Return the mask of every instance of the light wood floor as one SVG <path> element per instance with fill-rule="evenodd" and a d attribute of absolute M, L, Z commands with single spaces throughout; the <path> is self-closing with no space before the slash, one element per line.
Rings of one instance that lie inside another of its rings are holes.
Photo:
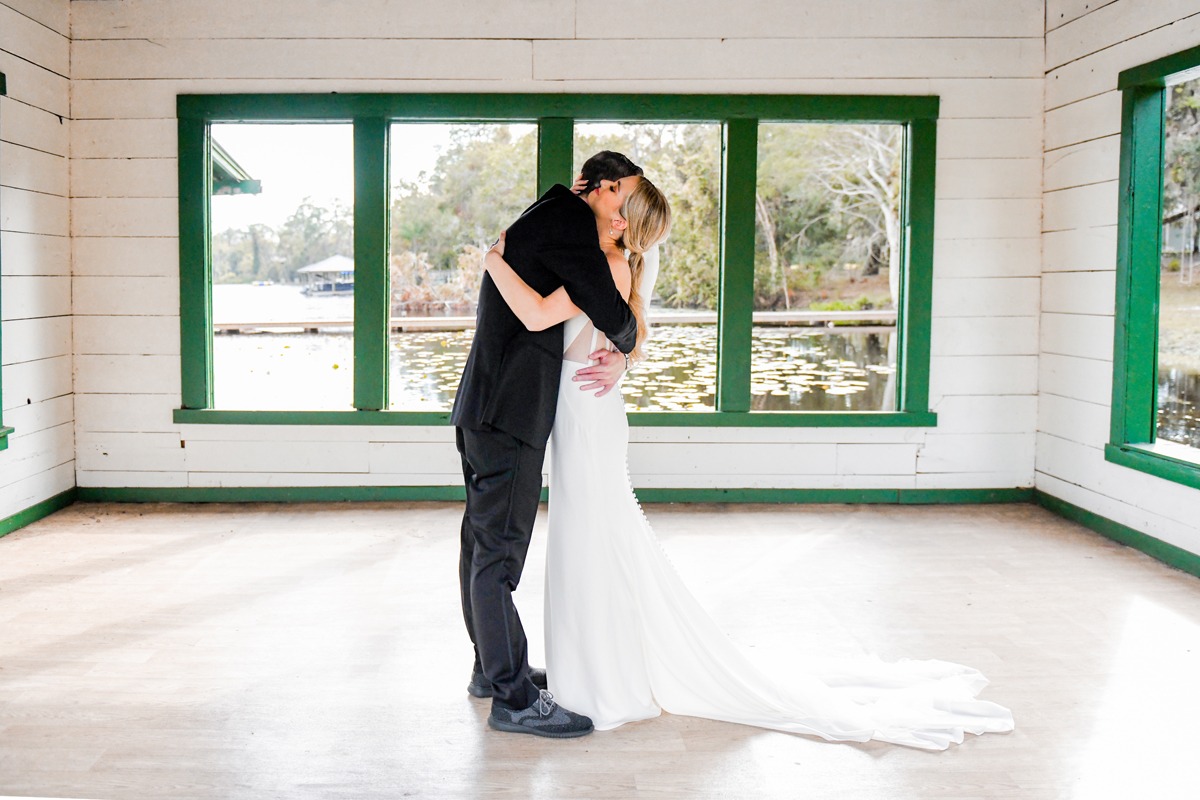
<path fill-rule="evenodd" d="M 772 665 L 798 653 L 947 659 L 979 667 L 993 680 L 983 696 L 1014 709 L 1016 732 L 980 737 L 938 754 L 879 744 L 848 745 L 669 715 L 569 742 L 487 731 L 487 703 L 465 695 L 471 655 L 457 604 L 457 504 L 165 505 L 76 505 L 0 540 L 0 795 L 90 798 L 703 797 L 786 797 L 900 800 L 907 798 L 1200 798 L 1196 761 L 1200 748 L 1200 582 L 1032 506 L 911 507 L 869 506 L 650 506 L 647 511 L 679 571 L 728 632 Z M 519 599 L 535 660 L 541 662 L 541 591 L 546 530 L 541 519 Z"/>

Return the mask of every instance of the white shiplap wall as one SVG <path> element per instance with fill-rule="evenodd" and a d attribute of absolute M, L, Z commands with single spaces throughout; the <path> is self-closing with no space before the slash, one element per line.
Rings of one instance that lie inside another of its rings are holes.
<path fill-rule="evenodd" d="M 1043 249 L 1040 390 L 1036 453 L 1036 484 L 1039 489 L 1115 521 L 1195 553 L 1200 553 L 1200 492 L 1104 461 L 1103 446 L 1108 441 L 1112 383 L 1121 101 L 1117 83 L 1118 72 L 1200 44 L 1200 6 L 1193 0 L 1118 0 L 1106 3 L 1052 0 L 1047 5 Z"/>
<path fill-rule="evenodd" d="M 555 0 L 498 0 L 488 3 L 367 0 L 336 6 L 327 0 L 158 0 L 72 2 L 72 230 L 74 237 L 78 483 L 88 487 L 262 486 L 459 484 L 461 478 L 450 429 L 394 427 L 179 426 L 170 421 L 179 393 L 174 102 L 178 93 L 261 92 L 634 92 L 936 94 L 943 99 L 939 130 L 931 406 L 941 415 L 937 429 L 822 430 L 634 429 L 631 464 L 637 486 L 962 488 L 1031 486 L 1037 409 L 1044 7 L 1041 0 L 908 0 L 899 3 L 774 0 L 666 0 L 649 11 L 641 0 L 596 3 Z"/>
<path fill-rule="evenodd" d="M 0 98 L 0 248 L 2 252 L 2 379 L 4 423 L 16 429 L 0 457 L 0 520 L 75 487 L 72 375 L 72 340 L 69 217 L 69 4 L 67 0 L 0 0 L 0 71 L 7 76 L 7 96 Z"/>

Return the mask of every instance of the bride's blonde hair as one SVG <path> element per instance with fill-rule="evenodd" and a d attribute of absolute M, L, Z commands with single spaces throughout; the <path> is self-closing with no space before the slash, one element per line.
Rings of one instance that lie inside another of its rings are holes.
<path fill-rule="evenodd" d="M 661 191 L 647 178 L 642 177 L 622 206 L 620 214 L 627 222 L 627 226 L 617 244 L 630 252 L 628 260 L 631 271 L 631 286 L 629 298 L 629 305 L 637 321 L 638 329 L 635 348 L 630 354 L 634 359 L 643 356 L 642 345 L 647 337 L 646 309 L 649 299 L 641 297 L 640 284 L 645 265 L 643 253 L 666 238 L 671 227 L 671 211 L 668 201 Z"/>

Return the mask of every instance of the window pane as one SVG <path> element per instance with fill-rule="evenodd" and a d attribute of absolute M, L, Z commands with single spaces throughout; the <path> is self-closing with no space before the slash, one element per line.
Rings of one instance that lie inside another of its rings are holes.
<path fill-rule="evenodd" d="M 221 409 L 285 410 L 343 410 L 352 408 L 353 364 L 353 150 L 351 124 L 213 124 L 212 129 L 213 193 L 211 204 L 215 407 Z"/>
<path fill-rule="evenodd" d="M 391 129 L 391 262 L 390 408 L 396 410 L 450 410 L 473 337 L 483 254 L 498 235 L 536 199 L 537 126 L 530 124 L 394 124 Z"/>
<path fill-rule="evenodd" d="M 751 393 L 753 410 L 856 411 L 891 411 L 896 409 L 896 312 L 900 281 L 900 209 L 903 130 L 902 125 L 763 123 L 759 124 Z"/>
<path fill-rule="evenodd" d="M 672 231 L 660 249 L 660 269 L 647 314 L 652 331 L 644 347 L 645 359 L 625 377 L 623 384 L 626 404 L 630 410 L 713 410 L 715 402 L 718 286 L 718 238 L 720 186 L 720 125 L 713 123 L 685 124 L 636 124 L 590 123 L 575 125 L 574 154 L 575 175 L 588 157 L 600 150 L 616 150 L 630 157 L 668 198 L 672 211 Z"/>
<path fill-rule="evenodd" d="M 1168 87 L 1164 155 L 1162 255 L 1161 259 L 1158 349 L 1157 438 L 1200 448 L 1200 276 L 1198 249 L 1200 242 L 1200 120 L 1196 111 L 1200 106 L 1200 78 Z"/>

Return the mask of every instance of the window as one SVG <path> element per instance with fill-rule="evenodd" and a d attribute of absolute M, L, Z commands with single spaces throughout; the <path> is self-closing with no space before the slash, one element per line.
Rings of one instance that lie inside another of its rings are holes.
<path fill-rule="evenodd" d="M 625 396 L 633 425 L 934 425 L 928 406 L 929 316 L 937 97 L 889 97 L 598 95 L 229 95 L 179 97 L 182 404 L 175 417 L 180 422 L 445 424 L 472 333 L 480 254 L 502 227 L 552 184 L 568 182 L 585 158 L 598 149 L 621 149 L 642 166 L 673 203 L 673 231 L 661 248 L 661 267 L 651 305 L 647 359 L 625 378 Z M 887 172 L 870 204 L 852 199 L 872 170 Z M 231 218 L 232 208 L 269 207 L 282 195 L 280 210 Z M 290 221 L 305 234 L 284 245 Z"/>
<path fill-rule="evenodd" d="M 353 130 L 351 124 L 222 124 L 210 126 L 213 177 L 211 208 L 211 270 L 214 408 L 245 410 L 352 410 L 354 275 L 353 208 Z"/>
<path fill-rule="evenodd" d="M 13 428 L 4 426 L 2 416 L 3 403 L 2 378 L 0 378 L 0 450 L 6 449 L 8 445 L 8 435 L 13 432 Z M 6 79 L 4 74 L 0 71 L 0 97 L 6 96 Z M 0 267 L 2 267 L 2 255 L 0 255 Z M 1 219 L 3 214 L 0 214 Z"/>
<path fill-rule="evenodd" d="M 755 208 L 756 233 L 751 391 L 751 408 L 757 410 L 854 411 L 893 411 L 896 407 L 896 324 L 900 282 L 903 125 L 828 124 L 763 122 L 759 124 Z"/>
<path fill-rule="evenodd" d="M 1200 487 L 1200 323 L 1200 279 L 1198 259 L 1200 207 L 1200 47 L 1122 72 L 1119 81 L 1123 101 L 1113 402 L 1108 460 L 1195 487 Z"/>
<path fill-rule="evenodd" d="M 721 163 L 721 127 L 719 123 L 635 124 L 585 123 L 575 124 L 573 174 L 578 174 L 586 158 L 601 150 L 615 150 L 630 156 L 672 203 L 672 233 L 660 247 L 660 268 L 646 318 L 652 334 L 644 346 L 644 360 L 623 379 L 623 391 L 629 411 L 713 411 L 716 405 L 717 331 L 719 288 L 719 198 Z"/>
<path fill-rule="evenodd" d="M 401 411 L 449 411 L 473 338 L 482 257 L 499 233 L 537 198 L 537 127 L 533 124 L 430 124 L 398 122 L 391 124 L 389 271 L 391 298 L 389 348 L 389 409 Z"/>

